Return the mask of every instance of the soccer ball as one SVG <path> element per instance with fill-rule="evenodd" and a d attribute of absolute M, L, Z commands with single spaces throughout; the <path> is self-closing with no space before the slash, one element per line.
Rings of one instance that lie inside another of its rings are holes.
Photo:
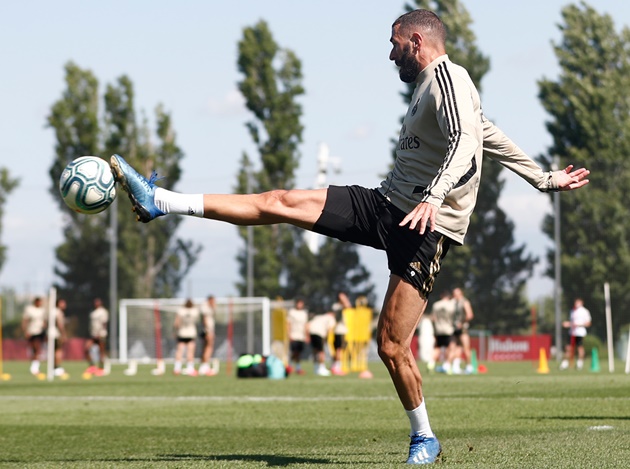
<path fill-rule="evenodd" d="M 63 171 L 59 183 L 59 189 L 62 197 L 67 206 L 77 212 L 85 214 L 95 214 L 103 211 L 113 202 L 116 196 L 115 181 L 109 164 L 100 157 L 92 156 L 82 156 L 69 163 Z"/>

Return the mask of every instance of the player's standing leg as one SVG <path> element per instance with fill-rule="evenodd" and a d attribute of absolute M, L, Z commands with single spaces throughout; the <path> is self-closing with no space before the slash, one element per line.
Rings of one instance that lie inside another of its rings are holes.
<path fill-rule="evenodd" d="M 441 447 L 431 428 L 422 391 L 422 378 L 410 346 L 418 324 L 428 301 L 411 285 L 392 273 L 379 321 L 377 332 L 377 339 L 379 354 L 389 372 L 401 402 L 410 420 L 411 428 L 411 439 L 408 463 L 433 462 L 438 458 L 441 452 Z"/>

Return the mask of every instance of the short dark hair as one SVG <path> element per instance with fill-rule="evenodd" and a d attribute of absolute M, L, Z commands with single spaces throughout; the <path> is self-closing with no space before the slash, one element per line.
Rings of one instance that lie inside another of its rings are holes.
<path fill-rule="evenodd" d="M 446 29 L 440 18 L 434 13 L 428 10 L 422 9 L 417 9 L 401 15 L 393 24 L 392 27 L 399 25 L 399 30 L 406 34 L 410 28 L 415 28 L 420 29 L 428 33 L 438 42 L 444 46 L 446 39 Z"/>

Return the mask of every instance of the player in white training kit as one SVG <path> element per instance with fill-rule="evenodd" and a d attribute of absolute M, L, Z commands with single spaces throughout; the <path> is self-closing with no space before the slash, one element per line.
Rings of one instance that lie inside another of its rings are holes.
<path fill-rule="evenodd" d="M 41 354 L 42 345 L 46 337 L 47 319 L 45 310 L 42 305 L 42 301 L 41 297 L 36 297 L 31 305 L 27 305 L 24 311 L 21 325 L 24 336 L 29 343 L 31 351 L 31 358 L 30 373 L 37 376 L 40 372 L 40 363 L 39 359 Z"/>
<path fill-rule="evenodd" d="M 576 367 L 578 370 L 582 370 L 585 356 L 585 351 L 583 341 L 587 334 L 587 328 L 591 326 L 592 319 L 589 310 L 585 308 L 581 298 L 575 298 L 574 305 L 570 313 L 570 320 L 563 322 L 563 327 L 568 328 L 568 342 L 565 348 L 565 356 L 560 366 L 561 371 L 569 368 L 569 363 L 577 348 L 578 356 Z"/>
<path fill-rule="evenodd" d="M 287 313 L 286 323 L 287 329 L 287 335 L 289 340 L 290 362 L 293 363 L 293 369 L 297 375 L 303 375 L 304 371 L 301 366 L 301 357 L 305 348 L 305 344 L 309 342 L 308 329 L 308 311 L 305 307 L 305 302 L 301 299 L 297 299 L 295 303 L 295 307 L 289 309 Z"/>
<path fill-rule="evenodd" d="M 445 50 L 446 29 L 440 19 L 428 10 L 415 10 L 399 17 L 392 25 L 390 40 L 392 47 L 389 58 L 397 64 L 401 81 L 417 85 L 400 133 L 394 167 L 378 189 L 349 186 L 310 190 L 274 190 L 260 194 L 180 194 L 157 187 L 155 174 L 148 180 L 139 174 L 119 155 L 112 156 L 111 163 L 116 179 L 128 193 L 139 220 L 145 222 L 167 214 L 191 215 L 241 225 L 263 225 L 286 223 L 345 241 L 366 245 L 386 251 L 391 275 L 377 330 L 377 342 L 380 356 L 388 370 L 411 425 L 411 439 L 407 463 L 426 464 L 438 460 L 441 447 L 430 426 L 422 390 L 422 379 L 410 347 L 418 323 L 423 313 L 436 276 L 451 243 L 462 244 L 476 200 L 483 155 L 493 159 L 518 174 L 540 191 L 576 189 L 587 184 L 588 170 L 568 168 L 546 173 L 483 115 L 478 93 L 466 70 L 450 61 Z"/>
<path fill-rule="evenodd" d="M 192 300 L 188 299 L 184 305 L 177 310 L 174 325 L 176 333 L 177 344 L 174 367 L 174 374 L 178 375 L 182 374 L 190 376 L 198 376 L 194 366 L 194 357 L 196 345 L 197 329 L 197 323 L 200 318 L 200 312 L 198 308 L 194 306 Z M 186 352 L 186 368 L 182 371 L 182 361 L 185 350 Z"/>
<path fill-rule="evenodd" d="M 217 374 L 216 370 L 211 367 L 210 363 L 214 349 L 215 337 L 215 325 L 216 303 L 215 296 L 209 295 L 204 303 L 203 302 L 200 308 L 202 319 L 202 325 L 201 336 L 203 341 L 202 362 L 198 371 L 199 375 L 206 376 L 213 376 Z"/>
<path fill-rule="evenodd" d="M 109 320 L 109 313 L 100 298 L 95 298 L 93 302 L 94 308 L 90 313 L 89 317 L 90 321 L 89 330 L 89 336 L 85 343 L 85 357 L 88 362 L 88 366 L 86 373 L 98 375 L 103 375 L 104 371 L 104 365 L 106 357 L 106 343 L 108 332 L 107 327 Z M 97 367 L 91 352 L 94 345 L 98 345 L 99 355 L 99 366 Z"/>
<path fill-rule="evenodd" d="M 315 315 L 307 324 L 314 363 L 314 371 L 317 376 L 331 376 L 330 370 L 326 368 L 325 361 L 325 348 L 329 334 L 333 332 L 336 325 L 335 316 L 333 312 L 326 312 L 326 313 Z"/>

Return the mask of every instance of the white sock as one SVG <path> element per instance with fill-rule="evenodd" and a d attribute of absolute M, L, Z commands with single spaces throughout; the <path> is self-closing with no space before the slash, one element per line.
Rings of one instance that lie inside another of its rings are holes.
<path fill-rule="evenodd" d="M 31 373 L 37 373 L 39 372 L 40 364 L 39 360 L 33 360 L 31 364 L 30 369 Z"/>
<path fill-rule="evenodd" d="M 455 358 L 453 361 L 453 369 L 457 370 L 461 368 L 461 359 L 459 358 Z"/>
<path fill-rule="evenodd" d="M 200 373 L 204 374 L 208 372 L 210 368 L 208 363 L 205 362 L 201 364 L 199 368 L 199 373 Z"/>
<path fill-rule="evenodd" d="M 412 410 L 405 410 L 409 418 L 411 426 L 411 435 L 418 434 L 428 437 L 435 437 L 431 429 L 425 404 L 425 400 L 423 399 L 422 403 L 416 408 Z"/>
<path fill-rule="evenodd" d="M 154 202 L 158 209 L 165 213 L 187 215 L 199 217 L 203 217 L 204 211 L 203 194 L 184 194 L 171 191 L 161 188 L 156 188 L 154 196 Z"/>
<path fill-rule="evenodd" d="M 174 371 L 176 372 L 180 372 L 182 368 L 182 364 L 181 361 L 176 361 L 174 364 Z"/>

